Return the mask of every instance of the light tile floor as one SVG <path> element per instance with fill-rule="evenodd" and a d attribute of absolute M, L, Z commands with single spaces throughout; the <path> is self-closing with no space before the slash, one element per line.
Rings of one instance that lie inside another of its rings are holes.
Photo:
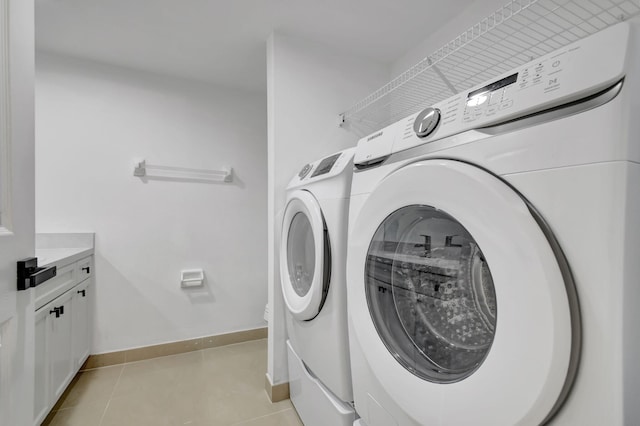
<path fill-rule="evenodd" d="M 237 344 L 80 372 L 45 423 L 54 426 L 64 425 L 73 426 L 129 426 L 219 425 L 268 426 L 301 426 L 302 424 L 289 400 L 276 403 L 271 403 L 264 389 L 267 354 L 266 339 Z"/>

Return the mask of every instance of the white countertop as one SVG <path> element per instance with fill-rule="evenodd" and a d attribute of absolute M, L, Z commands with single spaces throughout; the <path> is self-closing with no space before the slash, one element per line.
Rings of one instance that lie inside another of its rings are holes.
<path fill-rule="evenodd" d="M 36 256 L 38 259 L 38 266 L 51 266 L 55 265 L 59 268 L 75 262 L 81 259 L 91 255 L 95 252 L 93 248 L 48 248 L 46 249 L 36 249 Z"/>
<path fill-rule="evenodd" d="M 35 254 L 38 259 L 38 266 L 56 266 L 60 268 L 75 262 L 81 259 L 94 254 L 94 233 L 38 233 L 36 236 L 36 247 Z"/>

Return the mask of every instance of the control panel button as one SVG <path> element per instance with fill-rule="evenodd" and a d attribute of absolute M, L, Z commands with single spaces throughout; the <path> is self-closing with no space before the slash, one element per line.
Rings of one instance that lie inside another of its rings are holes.
<path fill-rule="evenodd" d="M 498 110 L 498 107 L 496 106 L 492 106 L 487 109 L 486 114 L 488 116 L 494 115 Z"/>
<path fill-rule="evenodd" d="M 490 106 L 498 104 L 502 99 L 502 94 L 499 90 L 492 93 L 491 94 L 490 99 L 488 105 Z"/>
<path fill-rule="evenodd" d="M 300 171 L 297 176 L 301 179 L 302 179 L 311 171 L 312 167 L 310 164 L 306 164 Z"/>
<path fill-rule="evenodd" d="M 505 109 L 511 107 L 513 104 L 514 103 L 513 100 L 509 100 L 502 102 L 502 104 L 500 105 L 500 109 Z"/>
<path fill-rule="evenodd" d="M 431 134 L 436 128 L 440 121 L 441 113 L 440 115 L 440 110 L 430 107 L 423 110 L 416 118 L 413 125 L 413 129 L 416 134 L 419 138 L 424 138 Z"/>
<path fill-rule="evenodd" d="M 501 99 L 502 101 L 506 101 L 512 98 L 513 87 L 508 87 L 503 90 Z"/>

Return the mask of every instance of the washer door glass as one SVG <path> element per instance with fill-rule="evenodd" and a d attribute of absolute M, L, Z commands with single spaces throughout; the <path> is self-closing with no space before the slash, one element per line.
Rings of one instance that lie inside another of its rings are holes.
<path fill-rule="evenodd" d="M 312 226 L 308 218 L 303 212 L 297 212 L 291 222 L 288 235 L 287 248 L 287 256 L 288 270 L 291 284 L 296 294 L 301 297 L 306 295 L 309 291 L 313 282 L 315 271 L 315 243 Z"/>
<path fill-rule="evenodd" d="M 497 309 L 492 275 L 479 246 L 463 225 L 447 213 L 426 205 L 409 205 L 390 214 L 378 228 L 368 249 L 365 271 L 367 303 L 377 331 L 387 348 L 404 367 L 417 376 L 433 382 L 446 383 L 459 381 L 471 375 L 481 364 L 490 350 L 495 333 Z"/>
<path fill-rule="evenodd" d="M 289 312 L 296 319 L 302 321 L 313 320 L 321 310 L 325 300 L 330 282 L 331 258 L 328 233 L 320 205 L 312 194 L 305 190 L 298 190 L 291 193 L 284 213 L 280 246 L 280 279 L 284 302 Z"/>

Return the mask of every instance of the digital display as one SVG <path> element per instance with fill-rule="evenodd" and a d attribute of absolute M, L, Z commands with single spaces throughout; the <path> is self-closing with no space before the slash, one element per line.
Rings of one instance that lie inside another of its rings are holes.
<path fill-rule="evenodd" d="M 497 90 L 514 83 L 517 81 L 518 73 L 516 73 L 481 88 L 473 91 L 469 93 L 467 99 L 470 99 L 480 94 Z"/>
<path fill-rule="evenodd" d="M 325 174 L 329 172 L 341 154 L 336 154 L 322 160 L 316 169 L 311 176 L 313 177 Z"/>

